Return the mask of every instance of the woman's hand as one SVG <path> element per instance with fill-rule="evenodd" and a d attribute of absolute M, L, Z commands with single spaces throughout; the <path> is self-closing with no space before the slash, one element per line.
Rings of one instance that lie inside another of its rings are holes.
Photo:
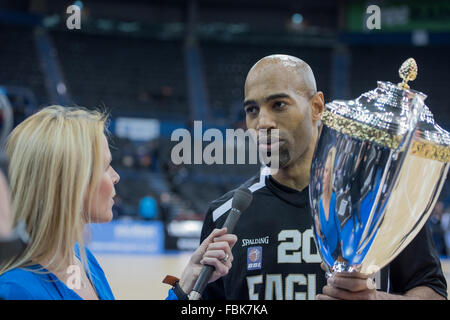
<path fill-rule="evenodd" d="M 211 265 L 215 269 L 209 281 L 209 282 L 213 282 L 228 273 L 232 265 L 233 258 L 231 250 L 237 241 L 237 237 L 232 234 L 227 234 L 227 228 L 223 228 L 221 229 L 214 229 L 212 233 L 202 242 L 198 249 L 194 252 L 182 274 L 179 284 L 183 291 L 187 294 L 191 292 L 195 284 L 204 265 Z"/>

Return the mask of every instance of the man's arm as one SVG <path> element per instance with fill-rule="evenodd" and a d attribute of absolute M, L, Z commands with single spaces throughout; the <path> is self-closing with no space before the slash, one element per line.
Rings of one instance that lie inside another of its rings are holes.
<path fill-rule="evenodd" d="M 333 300 L 337 299 L 346 300 L 445 300 L 445 298 L 432 289 L 426 286 L 421 286 L 413 288 L 402 295 L 396 294 L 392 294 L 376 290 L 375 283 L 369 278 L 360 274 L 335 274 L 332 278 L 328 279 L 328 284 L 323 289 L 323 294 L 319 294 L 316 298 L 319 300 Z"/>
<path fill-rule="evenodd" d="M 445 298 L 430 288 L 425 286 L 422 286 L 411 289 L 403 295 L 398 295 L 390 294 L 383 292 L 378 292 L 379 296 L 379 299 L 386 300 L 446 300 Z"/>
<path fill-rule="evenodd" d="M 432 289 L 428 287 L 424 286 L 420 286 L 422 287 L 417 287 L 410 290 L 405 294 L 405 296 L 413 298 L 415 298 L 423 300 L 446 300 L 446 298 L 436 292 Z"/>

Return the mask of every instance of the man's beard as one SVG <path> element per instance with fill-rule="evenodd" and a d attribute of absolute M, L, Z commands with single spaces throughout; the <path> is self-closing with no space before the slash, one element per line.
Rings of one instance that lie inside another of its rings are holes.
<path fill-rule="evenodd" d="M 280 152 L 279 161 L 279 168 L 284 168 L 287 166 L 291 159 L 290 154 L 288 149 L 284 149 L 284 148 L 279 151 Z"/>
<path fill-rule="evenodd" d="M 268 151 L 266 155 L 267 155 L 267 158 L 271 160 L 270 162 L 266 163 L 267 167 L 275 169 L 281 169 L 287 167 L 287 166 L 291 159 L 289 151 L 287 148 L 280 148 L 278 151 L 278 157 L 273 156 L 275 157 L 272 158 L 272 152 Z"/>

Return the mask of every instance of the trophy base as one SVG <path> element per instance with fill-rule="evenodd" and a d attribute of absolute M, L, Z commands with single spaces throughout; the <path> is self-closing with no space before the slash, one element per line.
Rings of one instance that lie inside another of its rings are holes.
<path fill-rule="evenodd" d="M 332 267 L 331 268 L 329 272 L 326 272 L 326 278 L 328 279 L 332 277 L 334 273 L 341 273 L 345 272 L 349 273 L 358 271 L 358 267 L 353 265 L 351 265 L 344 261 L 336 261 Z"/>

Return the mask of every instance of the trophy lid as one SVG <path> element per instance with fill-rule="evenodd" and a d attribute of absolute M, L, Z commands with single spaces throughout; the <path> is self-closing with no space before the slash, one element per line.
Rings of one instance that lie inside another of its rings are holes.
<path fill-rule="evenodd" d="M 363 94 L 355 99 L 346 101 L 338 100 L 326 104 L 326 108 L 321 117 L 325 125 L 355 137 L 380 143 L 394 149 L 398 147 L 400 141 L 399 137 L 412 129 L 410 120 L 414 112 L 422 112 L 415 126 L 416 132 L 413 140 L 427 144 L 426 150 L 430 150 L 430 146 L 439 147 L 439 157 L 434 156 L 431 158 L 447 162 L 450 161 L 450 134 L 435 123 L 433 115 L 429 109 L 423 102 L 427 97 L 424 93 L 411 89 L 407 82 L 415 79 L 417 75 L 417 65 L 413 58 L 408 58 L 399 69 L 399 74 L 403 81 L 397 84 L 386 81 L 377 81 L 378 87 Z M 418 108 L 418 104 L 423 104 L 423 109 Z M 418 156 L 424 152 L 417 152 Z"/>
<path fill-rule="evenodd" d="M 347 101 L 337 100 L 327 104 L 327 110 L 334 114 L 339 115 L 345 118 L 356 121 L 393 134 L 402 134 L 408 129 L 406 126 L 408 117 L 410 116 L 413 99 L 417 97 L 423 100 L 427 97 L 424 93 L 409 89 L 403 89 L 390 82 L 377 81 L 378 87 L 368 92 L 364 93 L 356 99 Z"/>
<path fill-rule="evenodd" d="M 412 154 L 429 159 L 445 162 L 450 162 L 450 133 L 436 124 L 432 113 L 425 104 L 423 111 L 419 119 L 411 149 Z"/>

